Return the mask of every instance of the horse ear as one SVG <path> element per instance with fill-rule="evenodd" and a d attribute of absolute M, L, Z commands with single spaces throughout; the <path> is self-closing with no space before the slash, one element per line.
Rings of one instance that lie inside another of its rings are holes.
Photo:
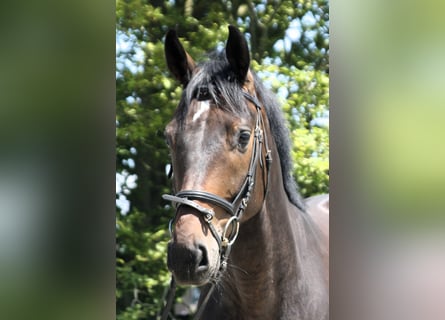
<path fill-rule="evenodd" d="M 195 62 L 191 57 L 185 50 L 180 42 L 178 38 L 175 30 L 169 30 L 166 35 L 165 42 L 165 47 L 164 47 L 167 64 L 170 71 L 185 87 L 189 81 L 191 77 L 192 72 L 195 67 Z"/>
<path fill-rule="evenodd" d="M 229 26 L 229 35 L 228 40 L 226 46 L 226 56 L 230 65 L 238 80 L 241 84 L 245 81 L 249 67 L 250 61 L 250 56 L 248 46 L 246 41 L 244 37 L 241 33 L 237 28 L 233 26 Z"/>

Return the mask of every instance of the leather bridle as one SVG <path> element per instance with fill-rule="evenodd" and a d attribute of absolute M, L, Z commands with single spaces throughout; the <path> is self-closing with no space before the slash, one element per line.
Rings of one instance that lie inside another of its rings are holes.
<path fill-rule="evenodd" d="M 258 162 L 263 169 L 264 167 L 262 152 L 264 142 L 264 147 L 266 151 L 265 157 L 266 177 L 264 188 L 264 200 L 267 192 L 269 179 L 269 172 L 272 158 L 264 128 L 264 123 L 261 111 L 261 106 L 257 98 L 244 91 L 243 92 L 244 97 L 252 103 L 256 108 L 257 114 L 254 136 L 253 149 L 248 171 L 245 179 L 236 197 L 230 202 L 223 198 L 215 194 L 203 191 L 191 190 L 183 190 L 173 195 L 163 194 L 162 198 L 172 202 L 177 209 L 180 205 L 185 205 L 195 209 L 201 213 L 219 247 L 220 261 L 220 271 L 224 271 L 227 266 L 227 260 L 233 245 L 238 235 L 240 222 L 246 209 L 251 197 L 255 183 L 255 178 Z M 197 203 L 196 201 L 207 203 L 221 208 L 231 216 L 225 225 L 221 237 L 212 222 L 215 215 L 214 210 L 205 208 Z M 176 284 L 172 275 L 171 283 L 166 305 L 161 319 L 166 320 L 173 301 Z M 196 314 L 194 319 L 199 319 L 206 304 L 214 288 L 214 283 L 212 285 Z M 176 217 L 170 221 L 169 226 L 170 233 L 173 232 L 173 223 Z M 202 96 L 206 93 L 203 87 Z M 200 97 L 198 94 L 198 101 Z"/>

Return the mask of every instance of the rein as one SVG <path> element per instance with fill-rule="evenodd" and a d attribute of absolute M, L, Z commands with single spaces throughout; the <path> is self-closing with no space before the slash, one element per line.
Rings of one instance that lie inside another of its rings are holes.
<path fill-rule="evenodd" d="M 185 205 L 195 209 L 201 213 L 219 247 L 220 259 L 220 267 L 219 271 L 224 271 L 227 267 L 227 261 L 232 247 L 238 235 L 240 222 L 246 209 L 251 197 L 255 183 L 255 176 L 258 163 L 264 168 L 262 153 L 262 145 L 264 142 L 266 153 L 265 158 L 266 164 L 267 176 L 264 189 L 264 200 L 268 189 L 269 177 L 269 171 L 272 160 L 267 138 L 264 128 L 264 123 L 261 112 L 261 106 L 257 98 L 243 91 L 244 97 L 252 103 L 253 103 L 257 111 L 257 116 L 254 134 L 254 145 L 248 171 L 245 179 L 239 192 L 232 202 L 230 202 L 223 198 L 217 195 L 203 191 L 191 190 L 184 190 L 173 195 L 163 194 L 162 198 L 172 202 L 177 209 L 180 205 Z M 220 207 L 231 215 L 223 230 L 221 237 L 212 222 L 215 212 L 211 209 L 204 208 L 196 202 L 196 200 L 202 201 Z M 166 320 L 171 309 L 175 294 L 176 287 L 176 283 L 172 274 L 170 286 L 166 299 L 162 315 L 161 320 Z M 195 315 L 194 319 L 199 319 L 215 287 L 215 283 L 212 283 L 210 288 Z M 170 221 L 169 226 L 170 235 L 172 233 L 175 218 Z M 207 97 L 204 93 L 199 93 Z"/>

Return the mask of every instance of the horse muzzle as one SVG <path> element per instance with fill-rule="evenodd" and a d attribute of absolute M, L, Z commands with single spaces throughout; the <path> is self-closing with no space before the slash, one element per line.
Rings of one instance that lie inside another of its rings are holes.
<path fill-rule="evenodd" d="M 184 285 L 202 285 L 208 282 L 218 269 L 219 259 L 219 254 L 218 245 L 209 229 L 207 224 L 203 222 L 199 212 L 188 206 L 180 206 L 177 211 L 172 238 L 168 245 L 168 253 L 167 264 L 169 269 L 173 274 L 177 282 Z"/>
<path fill-rule="evenodd" d="M 205 245 L 198 243 L 185 244 L 172 241 L 168 245 L 168 255 L 167 264 L 169 269 L 173 274 L 178 283 L 184 285 L 205 285 L 210 279 L 214 269 L 210 264 L 208 251 Z"/>

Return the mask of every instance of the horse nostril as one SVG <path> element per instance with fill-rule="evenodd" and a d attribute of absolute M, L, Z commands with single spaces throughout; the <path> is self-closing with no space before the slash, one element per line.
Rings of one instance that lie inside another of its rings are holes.
<path fill-rule="evenodd" d="M 198 270 L 205 270 L 208 268 L 209 264 L 208 258 L 207 251 L 206 247 L 202 245 L 198 245 L 198 251 L 200 252 L 200 256 L 201 258 L 198 264 Z"/>

